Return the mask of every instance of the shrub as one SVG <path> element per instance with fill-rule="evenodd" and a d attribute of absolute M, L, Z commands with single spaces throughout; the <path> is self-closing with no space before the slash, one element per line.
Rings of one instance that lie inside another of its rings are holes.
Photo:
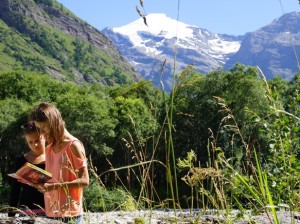
<path fill-rule="evenodd" d="M 86 207 L 89 211 L 94 212 L 105 211 L 109 211 L 117 209 L 129 211 L 127 210 L 135 210 L 136 208 L 136 204 L 133 198 L 129 193 L 124 191 L 123 189 L 117 188 L 110 190 L 106 189 L 97 182 L 95 181 L 91 183 L 89 187 L 85 189 L 84 193 L 86 204 L 87 202 Z"/>

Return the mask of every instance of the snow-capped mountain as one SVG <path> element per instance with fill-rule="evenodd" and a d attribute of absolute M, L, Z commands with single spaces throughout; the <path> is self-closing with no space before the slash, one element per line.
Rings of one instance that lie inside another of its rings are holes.
<path fill-rule="evenodd" d="M 242 36 L 237 36 L 222 34 L 217 34 L 193 25 L 186 24 L 170 18 L 163 14 L 150 14 L 146 16 L 146 21 L 142 18 L 122 27 L 114 28 L 105 28 L 102 32 L 112 41 L 123 56 L 134 66 L 135 70 L 148 80 L 153 80 L 153 84 L 160 87 L 162 82 L 166 91 L 171 90 L 173 73 L 178 74 L 189 65 L 193 65 L 193 68 L 198 72 L 206 74 L 219 68 L 229 69 L 239 62 L 245 65 L 259 66 L 268 79 L 276 75 L 280 75 L 289 80 L 298 70 L 297 65 L 297 53 L 300 49 L 300 13 L 295 12 L 286 14 L 275 20 L 270 24 L 256 31 L 247 33 Z"/>
<path fill-rule="evenodd" d="M 228 58 L 239 50 L 242 37 L 226 35 L 219 35 L 200 28 L 177 21 L 168 17 L 164 14 L 150 14 L 146 16 L 146 25 L 144 22 L 143 17 L 127 25 L 116 28 L 105 28 L 102 32 L 115 44 L 117 48 L 144 78 L 152 80 L 158 87 L 162 78 L 166 91 L 170 90 L 173 73 L 178 73 L 187 67 L 186 66 L 192 64 L 197 71 L 206 73 L 224 65 Z M 165 66 L 163 68 L 163 62 L 166 60 Z"/>

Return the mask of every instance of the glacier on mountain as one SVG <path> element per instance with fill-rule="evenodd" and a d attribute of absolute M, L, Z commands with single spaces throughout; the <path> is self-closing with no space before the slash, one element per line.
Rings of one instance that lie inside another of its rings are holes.
<path fill-rule="evenodd" d="M 207 52 L 219 60 L 223 58 L 222 55 L 232 54 L 238 51 L 240 46 L 240 41 L 229 41 L 221 37 L 217 34 L 212 33 L 204 29 L 201 29 L 193 25 L 186 24 L 168 17 L 164 14 L 150 14 L 146 16 L 147 26 L 144 22 L 143 17 L 137 20 L 124 26 L 112 29 L 113 32 L 126 36 L 131 43 L 137 48 L 143 50 L 144 53 L 156 55 L 162 54 L 163 52 L 157 49 L 164 45 L 165 40 L 175 40 L 174 44 L 174 48 L 176 47 L 199 51 Z M 151 44 L 151 38 L 155 37 L 162 38 L 162 40 Z M 146 38 L 142 35 L 146 33 L 149 38 Z"/>

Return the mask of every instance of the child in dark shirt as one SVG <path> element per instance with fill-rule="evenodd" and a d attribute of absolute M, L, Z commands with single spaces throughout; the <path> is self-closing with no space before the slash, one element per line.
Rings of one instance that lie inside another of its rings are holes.
<path fill-rule="evenodd" d="M 8 213 L 8 217 L 14 217 L 18 213 L 25 215 L 32 215 L 30 214 L 38 215 L 44 213 L 44 198 L 43 194 L 36 189 L 36 188 L 20 182 L 15 179 L 12 179 L 11 190 L 9 201 L 9 205 L 11 209 Z M 29 162 L 45 170 L 45 140 L 44 136 L 39 133 L 37 128 L 34 122 L 30 121 L 21 126 L 23 130 L 23 135 L 27 144 L 29 147 L 29 151 L 18 157 L 17 158 L 15 163 L 14 172 L 15 172 L 22 166 L 27 162 Z"/>

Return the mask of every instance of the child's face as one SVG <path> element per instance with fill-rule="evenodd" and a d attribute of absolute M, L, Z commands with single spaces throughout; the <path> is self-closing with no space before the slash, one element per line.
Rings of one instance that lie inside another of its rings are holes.
<path fill-rule="evenodd" d="M 48 143 L 51 143 L 52 141 L 52 139 L 50 131 L 50 127 L 48 123 L 49 122 L 35 122 L 36 127 L 39 129 L 41 135 L 43 135 L 45 139 Z"/>
<path fill-rule="evenodd" d="M 32 151 L 37 153 L 39 154 L 43 152 L 44 152 L 45 148 L 45 140 L 44 136 L 39 134 L 38 132 L 32 132 L 34 133 L 29 133 L 25 135 L 25 138 L 28 145 Z"/>

